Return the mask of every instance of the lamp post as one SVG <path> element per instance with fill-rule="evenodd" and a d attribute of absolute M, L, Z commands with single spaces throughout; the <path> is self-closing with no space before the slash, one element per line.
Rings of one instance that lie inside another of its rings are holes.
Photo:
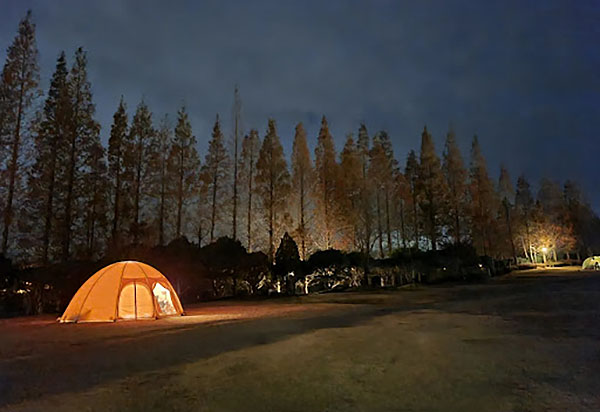
<path fill-rule="evenodd" d="M 542 247 L 541 250 L 543 254 L 543 263 L 546 264 L 547 262 L 546 258 L 546 254 L 548 250 L 547 247 Z"/>

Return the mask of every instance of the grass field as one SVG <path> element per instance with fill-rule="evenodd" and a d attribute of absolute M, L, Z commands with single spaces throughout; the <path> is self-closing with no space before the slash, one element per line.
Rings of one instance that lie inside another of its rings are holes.
<path fill-rule="evenodd" d="M 0 320 L 0 410 L 144 411 L 148 410 L 261 411 L 597 411 L 600 404 L 600 274 L 563 270 L 522 272 L 478 285 L 447 285 L 390 291 L 331 294 L 253 302 L 207 303 L 186 309 L 189 316 L 152 321 L 67 325 L 57 324 L 51 316 Z"/>

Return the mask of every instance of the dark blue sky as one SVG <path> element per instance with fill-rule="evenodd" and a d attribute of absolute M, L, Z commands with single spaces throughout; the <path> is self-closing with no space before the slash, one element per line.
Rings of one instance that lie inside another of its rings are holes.
<path fill-rule="evenodd" d="M 274 117 L 289 156 L 295 122 L 303 121 L 314 143 L 322 113 L 327 116 L 339 150 L 347 133 L 356 131 L 361 121 L 366 122 L 370 132 L 386 128 L 392 137 L 397 157 L 403 161 L 411 148 L 418 149 L 423 125 L 427 124 L 440 152 L 449 123 L 453 125 L 466 159 L 473 134 L 478 133 L 492 174 L 496 177 L 501 162 L 509 168 L 514 180 L 522 172 L 535 184 L 542 175 L 561 180 L 571 178 L 581 182 L 596 210 L 600 210 L 600 167 L 597 160 L 600 152 L 600 2 L 584 1 L 289 1 L 42 1 L 0 0 L 0 46 L 2 59 L 27 8 L 33 9 L 41 58 L 42 86 L 46 90 L 58 53 L 64 49 L 70 57 L 78 45 L 88 50 L 90 73 L 103 139 L 107 139 L 111 118 L 121 94 L 125 95 L 130 114 L 143 96 L 157 117 L 174 112 L 185 101 L 202 153 L 207 144 L 215 114 L 222 113 L 228 133 L 234 83 L 239 83 L 244 107 L 244 125 L 265 132 L 267 117 Z"/>

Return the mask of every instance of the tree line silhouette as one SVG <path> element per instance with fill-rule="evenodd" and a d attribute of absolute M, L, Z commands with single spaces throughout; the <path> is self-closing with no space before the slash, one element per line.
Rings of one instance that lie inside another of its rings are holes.
<path fill-rule="evenodd" d="M 174 120 L 167 115 L 157 120 L 143 99 L 132 112 L 120 98 L 108 136 L 108 147 L 103 146 L 87 69 L 86 51 L 77 48 L 69 66 L 65 52 L 60 53 L 46 94 L 41 94 L 35 30 L 30 11 L 19 24 L 18 33 L 8 49 L 0 83 L 0 122 L 2 253 L 23 263 L 39 265 L 76 259 L 99 259 L 111 250 L 164 245 L 183 236 L 202 246 L 225 236 L 238 240 L 249 251 L 263 251 L 272 260 L 285 232 L 297 242 L 300 258 L 306 260 L 314 251 L 333 249 L 358 252 L 380 258 L 391 256 L 396 250 L 436 250 L 450 244 L 472 244 L 480 255 L 536 262 L 590 254 L 599 247 L 600 221 L 576 183 L 542 179 L 536 195 L 523 174 L 517 179 L 515 187 L 507 169 L 502 166 L 497 183 L 491 179 L 477 136 L 473 137 L 468 166 L 460 152 L 454 131 L 448 131 L 441 157 L 426 127 L 422 130 L 420 151 L 410 151 L 404 161 L 397 160 L 389 134 L 382 130 L 371 135 L 363 123 L 355 136 L 349 133 L 339 154 L 324 115 L 312 157 L 303 123 L 296 125 L 291 158 L 285 156 L 275 120 L 269 119 L 263 137 L 257 129 L 242 130 L 241 120 L 242 105 L 238 87 L 234 89 L 232 137 L 226 139 L 221 120 L 217 114 L 204 157 L 199 152 L 186 107 L 180 107 Z"/>

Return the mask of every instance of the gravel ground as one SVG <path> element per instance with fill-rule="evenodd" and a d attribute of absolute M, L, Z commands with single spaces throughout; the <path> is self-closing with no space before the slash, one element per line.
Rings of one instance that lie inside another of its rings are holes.
<path fill-rule="evenodd" d="M 161 320 L 104 324 L 60 325 L 51 316 L 0 320 L 0 410 L 123 411 L 169 410 L 226 411 L 600 411 L 600 274 L 563 270 L 521 272 L 478 285 L 447 285 L 366 293 L 343 293 L 253 302 L 208 303 L 186 309 L 189 316 Z"/>

